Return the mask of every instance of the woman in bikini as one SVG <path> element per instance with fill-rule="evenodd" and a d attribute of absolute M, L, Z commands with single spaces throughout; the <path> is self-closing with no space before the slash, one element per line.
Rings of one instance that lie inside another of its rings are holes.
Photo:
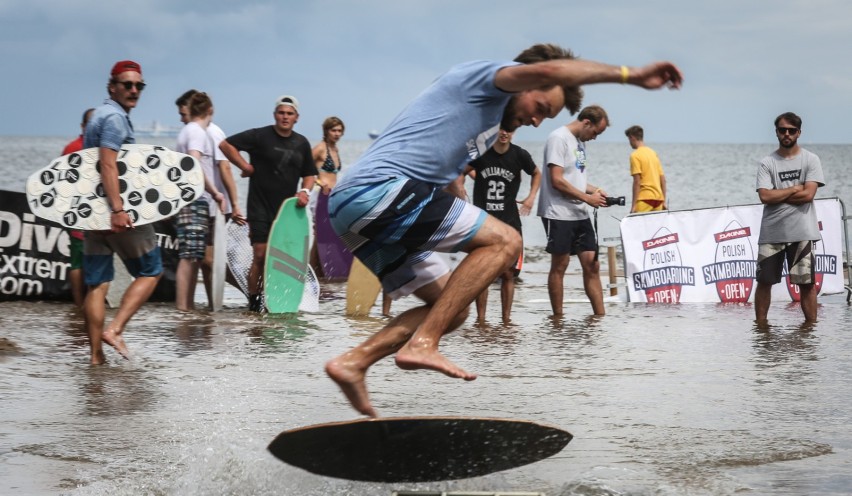
<path fill-rule="evenodd" d="M 318 179 L 314 185 L 321 186 L 321 194 L 327 197 L 337 182 L 337 174 L 342 169 L 342 164 L 337 143 L 344 134 L 345 126 L 341 119 L 334 115 L 325 119 L 322 124 L 323 138 L 312 150 L 312 155 L 318 174 Z M 320 261 L 317 249 L 316 239 L 315 238 L 311 248 L 309 262 L 318 277 L 325 277 Z M 317 196 L 312 195 L 311 210 L 312 214 L 316 215 Z"/>
<path fill-rule="evenodd" d="M 337 144 L 343 135 L 345 130 L 344 122 L 337 117 L 333 116 L 325 119 L 322 125 L 323 131 L 323 140 L 314 147 L 312 151 L 313 158 L 319 174 L 317 183 L 322 186 L 322 193 L 328 195 L 337 181 L 337 174 L 341 169 L 342 165 Z"/>

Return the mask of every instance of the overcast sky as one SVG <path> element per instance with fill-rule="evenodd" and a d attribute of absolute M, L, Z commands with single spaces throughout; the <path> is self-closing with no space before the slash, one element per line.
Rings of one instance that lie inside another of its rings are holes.
<path fill-rule="evenodd" d="M 648 143 L 774 143 L 772 120 L 781 112 L 793 110 L 804 118 L 802 142 L 848 143 L 852 135 L 847 118 L 852 110 L 852 3 L 847 0 L 721 0 L 706 2 L 655 0 L 605 0 L 579 2 L 568 0 L 431 0 L 301 1 L 223 0 L 188 1 L 178 0 L 0 0 L 0 135 L 74 136 L 82 110 L 103 102 L 109 69 L 115 61 L 129 58 L 141 63 L 148 87 L 131 117 L 137 127 L 149 126 L 154 119 L 168 125 L 179 125 L 173 101 L 191 86 L 209 92 L 214 102 L 217 122 L 228 134 L 272 123 L 273 101 L 281 94 L 293 94 L 302 102 L 297 130 L 313 141 L 321 137 L 321 120 L 330 115 L 341 116 L 347 127 L 346 139 L 366 139 L 369 130 L 383 128 L 409 100 L 453 64 L 474 59 L 512 60 L 521 50 L 536 42 L 552 42 L 570 48 L 581 57 L 621 65 L 638 65 L 665 58 L 678 64 L 686 75 L 683 90 L 653 92 L 616 85 L 587 86 L 584 104 L 599 103 L 609 112 L 613 126 L 600 141 L 624 141 L 623 130 L 634 123 L 644 126 Z M 556 119 L 518 132 L 517 140 L 543 140 L 552 129 L 571 120 L 566 110 Z"/>

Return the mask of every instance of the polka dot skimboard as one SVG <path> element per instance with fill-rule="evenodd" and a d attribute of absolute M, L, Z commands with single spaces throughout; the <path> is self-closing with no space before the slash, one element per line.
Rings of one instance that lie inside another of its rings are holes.
<path fill-rule="evenodd" d="M 173 151 L 161 146 L 141 144 L 122 145 L 117 157 L 120 193 L 124 208 L 135 225 L 144 225 L 173 216 L 184 206 L 196 200 L 204 191 L 204 176 L 199 162 L 191 156 Z M 101 180 L 97 148 L 89 148 L 57 158 L 48 165 L 32 174 L 27 180 L 26 189 L 27 200 L 33 214 L 71 229 L 88 230 L 110 230 L 110 210 Z"/>

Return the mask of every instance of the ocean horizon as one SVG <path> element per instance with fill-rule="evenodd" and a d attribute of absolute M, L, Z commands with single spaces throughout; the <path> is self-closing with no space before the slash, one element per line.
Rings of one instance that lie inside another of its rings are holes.
<path fill-rule="evenodd" d="M 760 203 L 754 188 L 758 161 L 777 148 L 777 144 L 671 144 L 647 142 L 660 156 L 667 179 L 668 201 L 670 210 L 687 210 Z M 22 192 L 27 176 L 57 157 L 66 143 L 75 137 L 18 137 L 0 136 L 0 173 L 5 174 L 4 189 Z M 609 196 L 625 196 L 628 204 L 632 193 L 632 178 L 629 174 L 629 155 L 632 151 L 626 141 L 613 143 L 593 141 L 587 144 L 589 182 L 603 188 Z M 803 144 L 801 145 L 820 156 L 826 179 L 826 186 L 818 189 L 817 198 L 837 197 L 852 209 L 852 173 L 847 171 L 852 161 L 852 145 Z M 629 206 L 598 209 L 599 238 L 619 238 L 619 221 L 629 213 Z M 345 137 L 339 143 L 344 176 L 348 168 L 370 145 L 371 139 L 352 140 Z M 525 244 L 532 246 L 542 246 L 545 242 L 543 227 L 534 210 L 531 215 L 522 219 Z M 544 142 L 517 141 L 517 145 L 527 150 L 540 168 L 543 157 Z M 241 204 L 245 205 L 248 179 L 239 177 L 239 170 L 234 168 Z M 146 138 L 149 143 L 174 148 L 175 137 Z M 518 198 L 524 198 L 529 190 L 529 178 L 524 176 Z M 472 192 L 472 181 L 467 181 L 468 190 Z"/>

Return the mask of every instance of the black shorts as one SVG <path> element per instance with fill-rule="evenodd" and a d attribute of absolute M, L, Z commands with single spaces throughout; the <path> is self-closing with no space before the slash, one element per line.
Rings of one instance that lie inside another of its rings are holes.
<path fill-rule="evenodd" d="M 597 252 L 598 246 L 595 232 L 590 219 L 578 220 L 558 220 L 542 218 L 547 238 L 546 252 L 556 255 L 570 254 L 575 255 L 587 251 Z"/>
<path fill-rule="evenodd" d="M 250 239 L 252 244 L 263 243 L 267 244 L 272 225 L 270 222 L 258 221 L 249 221 Z"/>

